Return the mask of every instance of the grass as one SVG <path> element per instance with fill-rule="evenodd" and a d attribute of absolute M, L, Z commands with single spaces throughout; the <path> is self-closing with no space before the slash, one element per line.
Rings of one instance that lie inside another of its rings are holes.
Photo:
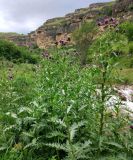
<path fill-rule="evenodd" d="M 90 48 L 88 55 L 91 58 L 89 66 L 81 65 L 79 57 L 74 55 L 74 48 L 67 48 L 67 46 L 49 50 L 49 52 L 52 57 L 51 59 L 39 59 L 38 64 L 20 63 L 14 63 L 12 61 L 2 57 L 0 63 L 0 135 L 0 159 L 5 160 L 45 160 L 63 160 L 61 159 L 70 160 L 131 160 L 133 156 L 133 140 L 132 123 L 128 114 L 124 113 L 121 114 L 121 104 L 115 104 L 110 113 L 107 108 L 107 102 L 112 95 L 116 95 L 113 88 L 114 84 L 132 84 L 133 80 L 132 72 L 133 70 L 132 66 L 133 58 L 130 54 L 123 51 L 123 40 L 127 45 L 128 43 L 127 37 L 110 31 L 100 37 L 97 41 L 88 43 L 87 41 L 86 45 L 80 46 L 83 43 L 79 43 L 81 54 L 85 50 L 87 54 L 88 44 Z M 88 28 L 88 23 L 87 26 L 82 28 L 77 40 L 81 40 L 81 35 L 85 44 L 84 38 L 90 29 L 89 36 L 92 32 L 93 26 Z M 111 55 L 113 49 L 119 55 L 117 56 Z M 13 58 L 17 55 L 13 54 Z"/>
<path fill-rule="evenodd" d="M 19 34 L 14 32 L 0 32 L 0 39 L 7 39 L 11 37 L 18 37 L 23 36 L 23 34 Z"/>
<path fill-rule="evenodd" d="M 63 19 L 59 19 L 55 20 L 57 19 L 53 20 L 53 22 L 48 22 L 44 25 L 49 26 L 59 26 L 65 24 L 66 22 L 65 18 L 61 18 Z"/>
<path fill-rule="evenodd" d="M 117 70 L 117 72 L 119 77 L 119 81 L 117 83 L 128 85 L 133 85 L 133 68 L 127 68 L 129 69 L 125 69 L 119 70 L 121 69 Z"/>
<path fill-rule="evenodd" d="M 117 65 L 116 65 L 114 70 L 112 74 L 113 74 L 117 77 L 120 77 L 118 79 L 116 78 L 115 82 L 113 79 L 114 84 L 115 83 L 122 84 L 128 85 L 126 84 L 131 85 L 133 84 L 133 73 L 132 75 L 133 71 L 133 56 L 129 55 L 131 56 L 124 54 L 126 55 L 119 56 L 119 57 L 115 59 L 115 63 L 117 63 Z"/>
<path fill-rule="evenodd" d="M 64 157 L 69 160 L 76 160 L 80 157 L 87 157 L 92 160 L 101 159 L 107 156 L 109 160 L 116 159 L 114 155 L 120 151 L 128 154 L 125 148 L 124 148 L 126 144 L 122 141 L 126 138 L 126 142 L 131 140 L 130 130 L 119 133 L 119 130 L 128 124 L 128 118 L 119 116 L 113 119 L 106 113 L 104 116 L 102 136 L 101 138 L 99 135 L 101 109 L 101 97 L 98 96 L 96 92 L 97 88 L 97 84 L 94 82 L 94 78 L 100 76 L 102 72 L 99 68 L 81 68 L 73 55 L 67 55 L 64 53 L 68 50 L 63 49 L 51 51 L 53 56 L 53 60 L 42 60 L 39 65 L 23 63 L 19 64 L 13 64 L 12 62 L 5 60 L 0 61 L 0 91 L 1 89 L 0 98 L 1 109 L 0 120 L 0 130 L 2 134 L 0 136 L 0 155 L 2 160 L 20 160 L 24 159 L 29 160 L 43 159 L 54 160 L 62 160 Z M 13 75 L 13 79 L 7 79 L 10 71 Z M 121 139 L 115 137 L 114 130 L 117 134 L 121 134 Z M 108 90 L 106 90 L 107 95 Z"/>
<path fill-rule="evenodd" d="M 1 60 L 0 63 L 0 74 L 1 76 L 9 74 L 8 73 L 10 68 L 13 72 L 13 73 L 16 77 L 22 75 L 30 76 L 30 75 L 34 74 L 35 70 L 36 72 L 37 66 L 38 65 L 27 64 L 29 63 L 24 63 L 16 64 L 6 60 Z"/>

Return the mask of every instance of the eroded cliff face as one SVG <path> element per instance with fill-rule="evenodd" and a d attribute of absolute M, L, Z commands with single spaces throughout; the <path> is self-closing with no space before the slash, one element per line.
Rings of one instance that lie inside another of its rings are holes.
<path fill-rule="evenodd" d="M 0 39 L 2 40 L 6 40 L 12 42 L 14 42 L 16 45 L 21 46 L 31 46 L 36 45 L 36 42 L 33 40 L 27 35 L 15 33 L 9 32 L 11 33 L 0 33 Z"/>
<path fill-rule="evenodd" d="M 32 45 L 36 45 L 40 48 L 44 49 L 52 46 L 57 45 L 58 42 L 63 41 L 69 43 L 73 43 L 73 41 L 71 35 L 75 29 L 77 29 L 85 22 L 95 20 L 97 21 L 100 18 L 107 17 L 105 16 L 112 17 L 116 17 L 120 20 L 119 21 L 131 19 L 133 20 L 133 0 L 116 0 L 116 2 L 100 3 L 91 4 L 89 7 L 85 8 L 78 9 L 73 13 L 68 14 L 63 17 L 54 18 L 46 21 L 44 24 L 34 31 L 28 34 L 29 35 L 18 36 L 20 35 L 15 35 L 8 37 L 8 40 L 10 40 L 14 42 L 19 45 L 24 45 L 28 46 Z"/>
<path fill-rule="evenodd" d="M 117 0 L 115 4 L 113 5 L 112 10 L 112 16 L 115 16 L 120 17 L 118 18 L 124 21 L 129 20 L 129 19 L 133 21 L 133 0 Z"/>
<path fill-rule="evenodd" d="M 76 9 L 74 13 L 67 14 L 65 17 L 62 17 L 51 19 L 47 21 L 40 27 L 35 31 L 30 33 L 29 32 L 29 37 L 34 41 L 35 41 L 40 48 L 46 48 L 52 45 L 55 45 L 57 41 L 58 42 L 62 40 L 64 41 L 68 41 L 69 38 L 69 42 L 70 44 L 73 40 L 71 39 L 71 35 L 74 30 L 79 28 L 83 22 L 93 20 L 104 15 L 110 16 L 112 14 L 111 12 L 112 6 L 114 2 L 111 2 L 107 3 L 100 3 L 92 4 L 87 8 Z"/>
<path fill-rule="evenodd" d="M 117 0 L 113 7 L 113 13 L 114 15 L 119 13 L 123 13 L 124 14 L 126 12 L 130 11 L 130 10 L 133 6 L 133 0 Z"/>
<path fill-rule="evenodd" d="M 14 42 L 19 45 L 25 45 L 27 40 L 27 36 L 15 33 L 0 33 L 0 39 L 5 40 L 6 40 Z"/>
<path fill-rule="evenodd" d="M 66 41 L 67 41 L 69 37 L 69 43 L 73 42 L 72 38 L 71 40 L 71 35 L 74 30 L 79 28 L 85 21 L 97 20 L 99 18 L 104 16 L 108 16 L 119 17 L 119 19 L 125 19 L 123 20 L 130 19 L 133 17 L 133 0 L 117 0 L 116 2 L 100 3 L 91 4 L 88 8 L 83 8 L 75 10 L 75 12 L 73 13 L 68 14 L 64 17 L 54 18 L 47 21 L 40 27 L 35 31 L 31 33 L 29 33 L 29 37 L 41 48 L 46 48 L 52 45 L 54 45 L 61 40 Z"/>

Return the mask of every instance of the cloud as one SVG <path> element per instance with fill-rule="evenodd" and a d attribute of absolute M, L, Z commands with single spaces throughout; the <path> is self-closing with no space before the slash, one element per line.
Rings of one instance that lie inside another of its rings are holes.
<path fill-rule="evenodd" d="M 60 16 L 63 16 L 68 13 L 73 11 L 78 8 L 85 7 L 89 6 L 89 4 L 99 2 L 106 2 L 110 0 L 0 0 L 0 32 L 12 32 L 27 33 L 35 29 L 42 24 L 48 19 Z"/>

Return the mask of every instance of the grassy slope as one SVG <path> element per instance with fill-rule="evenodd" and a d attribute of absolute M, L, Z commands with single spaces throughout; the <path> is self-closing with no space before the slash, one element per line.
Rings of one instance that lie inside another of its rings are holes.
<path fill-rule="evenodd" d="M 20 34 L 13 32 L 0 32 L 0 37 L 1 39 L 11 37 L 18 36 L 22 36 L 24 34 Z"/>

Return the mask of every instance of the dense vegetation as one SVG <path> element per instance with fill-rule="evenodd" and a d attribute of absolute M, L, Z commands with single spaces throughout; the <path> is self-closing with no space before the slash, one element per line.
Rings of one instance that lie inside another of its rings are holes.
<path fill-rule="evenodd" d="M 94 23 L 87 23 L 79 30 L 75 31 L 76 47 L 79 53 L 79 57 L 73 53 L 76 48 L 63 47 L 60 49 L 56 48 L 49 51 L 52 55 L 52 59 L 34 57 L 26 48 L 20 48 L 9 42 L 4 41 L 0 41 L 0 55 L 1 59 L 0 70 L 1 74 L 0 79 L 0 136 L 0 160 L 60 160 L 64 159 L 69 160 L 132 160 L 133 154 L 133 133 L 130 127 L 130 115 L 121 112 L 121 104 L 119 103 L 110 108 L 107 102 L 111 96 L 116 94 L 112 85 L 119 83 L 133 83 L 133 78 L 131 74 L 133 65 L 133 26 L 132 22 L 127 22 L 120 25 L 116 28 L 107 29 L 104 33 L 99 34 L 98 29 Z M 122 75 L 128 70 L 125 79 L 118 78 L 120 70 Z M 22 63 L 13 63 L 17 61 Z"/>
<path fill-rule="evenodd" d="M 83 24 L 83 27 L 73 33 L 73 36 L 76 42 L 76 49 L 78 50 L 79 54 L 79 58 L 81 62 L 81 65 L 87 65 L 85 64 L 94 65 L 98 62 L 96 62 L 96 56 L 97 58 L 99 54 L 107 54 L 113 59 L 114 65 L 117 61 L 117 66 L 116 64 L 115 69 L 116 73 L 112 73 L 114 74 L 119 73 L 120 81 L 118 78 L 118 82 L 115 79 L 115 83 L 122 83 L 132 84 L 133 82 L 132 70 L 133 62 L 133 43 L 132 39 L 133 33 L 133 24 L 130 20 L 119 25 L 115 28 L 111 28 L 106 29 L 106 32 L 99 32 L 99 30 L 95 23 L 93 22 Z"/>
<path fill-rule="evenodd" d="M 6 41 L 4 40 L 0 40 L 0 58 L 2 58 L 15 62 L 21 62 L 21 63 L 23 62 L 34 63 L 32 64 L 37 63 L 37 59 L 39 58 L 36 54 L 29 51 L 28 48 L 24 47 L 19 47 L 14 44 L 11 42 Z"/>

